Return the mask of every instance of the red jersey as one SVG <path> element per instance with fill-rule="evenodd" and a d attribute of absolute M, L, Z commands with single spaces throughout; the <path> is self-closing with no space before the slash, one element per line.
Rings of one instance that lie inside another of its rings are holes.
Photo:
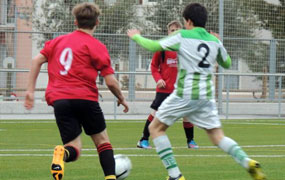
<path fill-rule="evenodd" d="M 177 52 L 173 51 L 164 51 L 164 60 L 162 57 L 163 52 L 156 52 L 153 57 L 152 60 L 151 65 L 151 69 L 152 75 L 155 81 L 158 82 L 158 80 L 163 79 L 166 83 L 166 87 L 164 88 L 156 88 L 156 92 L 167 93 L 172 93 L 172 92 L 174 89 L 174 85 L 176 81 L 177 73 L 177 67 L 178 61 L 177 56 Z"/>
<path fill-rule="evenodd" d="M 49 79 L 46 91 L 46 100 L 49 105 L 52 105 L 55 100 L 64 99 L 80 99 L 98 101 L 98 89 L 96 85 L 96 81 L 99 70 L 102 77 L 114 73 L 111 63 L 109 54 L 105 45 L 95 38 L 84 32 L 78 30 L 71 33 L 64 35 L 58 37 L 45 43 L 44 48 L 39 52 L 47 58 L 48 64 L 48 73 Z"/>

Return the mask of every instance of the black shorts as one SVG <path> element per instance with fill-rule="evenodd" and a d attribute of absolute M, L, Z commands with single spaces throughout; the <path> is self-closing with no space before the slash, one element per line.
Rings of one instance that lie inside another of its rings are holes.
<path fill-rule="evenodd" d="M 98 102 L 86 100 L 74 99 L 64 99 L 62 100 L 58 100 L 53 103 L 55 118 L 56 116 L 56 122 L 60 132 L 61 137 L 63 144 L 65 144 L 73 140 L 82 133 L 82 127 L 87 135 L 91 135 L 99 133 L 103 131 L 106 127 L 104 116 Z"/>
<path fill-rule="evenodd" d="M 155 110 L 157 111 L 162 102 L 171 94 L 169 93 L 163 93 L 157 92 L 155 98 L 150 107 Z"/>

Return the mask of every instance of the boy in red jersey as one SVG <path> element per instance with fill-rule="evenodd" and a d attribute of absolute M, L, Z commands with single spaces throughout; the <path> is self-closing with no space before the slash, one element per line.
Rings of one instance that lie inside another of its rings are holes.
<path fill-rule="evenodd" d="M 109 90 L 118 98 L 118 105 L 122 104 L 124 107 L 124 112 L 128 112 L 128 105 L 122 93 L 117 80 L 115 79 L 114 72 L 111 66 L 110 58 L 106 46 L 92 36 L 96 27 L 99 23 L 98 17 L 100 14 L 100 8 L 94 3 L 82 3 L 77 5 L 73 8 L 72 12 L 75 17 L 75 24 L 78 28 L 76 31 L 56 38 L 45 43 L 44 47 L 36 57 L 32 61 L 32 66 L 30 71 L 27 91 L 24 104 L 27 109 L 31 109 L 34 104 L 34 93 L 36 81 L 42 64 L 48 62 L 48 73 L 49 79 L 48 86 L 46 90 L 46 100 L 49 105 L 53 106 L 57 124 L 64 146 L 59 145 L 55 147 L 51 169 L 51 173 L 55 180 L 59 180 L 63 178 L 64 172 L 64 162 L 69 162 L 74 161 L 79 157 L 82 146 L 80 136 L 83 127 L 85 133 L 91 137 L 97 149 L 100 161 L 106 180 L 115 180 L 115 163 L 112 149 L 106 129 L 105 119 L 102 111 L 98 103 L 98 90 L 96 86 L 96 80 L 99 71 L 104 78 Z"/>
<path fill-rule="evenodd" d="M 150 135 L 148 127 L 154 118 L 156 112 L 163 101 L 171 94 L 174 89 L 174 85 L 176 81 L 177 73 L 177 67 L 178 63 L 177 52 L 173 51 L 163 51 L 155 53 L 152 59 L 151 65 L 151 69 L 152 75 L 157 84 L 156 91 L 156 95 L 154 100 L 151 105 L 151 107 L 154 111 L 149 115 L 144 127 L 143 134 L 141 138 L 137 143 L 137 147 L 147 149 L 152 148 L 149 145 L 149 137 Z M 194 142 L 194 129 L 193 124 L 189 122 L 183 117 L 183 125 L 187 141 L 188 148 L 199 149 L 198 145 Z M 182 24 L 178 21 L 174 20 L 167 24 L 168 35 L 182 28 Z"/>

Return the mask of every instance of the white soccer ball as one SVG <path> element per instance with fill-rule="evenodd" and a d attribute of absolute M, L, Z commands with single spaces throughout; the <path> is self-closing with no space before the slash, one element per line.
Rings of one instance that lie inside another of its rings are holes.
<path fill-rule="evenodd" d="M 126 179 L 128 175 L 129 175 L 132 168 L 132 164 L 130 159 L 125 155 L 121 154 L 117 154 L 114 156 L 115 160 L 115 171 L 117 179 L 118 180 L 122 180 Z"/>

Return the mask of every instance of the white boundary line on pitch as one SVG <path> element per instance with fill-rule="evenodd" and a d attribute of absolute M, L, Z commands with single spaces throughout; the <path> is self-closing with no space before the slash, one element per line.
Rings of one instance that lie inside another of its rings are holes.
<path fill-rule="evenodd" d="M 245 121 L 250 122 L 254 121 L 263 122 L 272 122 L 270 121 L 279 122 L 285 122 L 285 119 L 276 119 L 272 118 L 266 119 L 250 119 L 252 118 L 244 119 L 221 119 L 220 117 L 220 120 L 224 122 L 239 121 Z M 0 123 L 2 121 L 34 121 L 40 121 L 55 122 L 55 119 L 0 119 Z M 144 122 L 147 120 L 145 119 L 116 119 L 118 120 L 112 119 L 106 119 L 107 122 L 116 122 Z M 181 122 L 183 121 L 179 121 L 177 122 Z"/>
<path fill-rule="evenodd" d="M 0 157 L 51 157 L 54 155 L 50 154 L 0 154 Z M 173 155 L 176 157 L 208 157 L 206 158 L 213 157 L 231 157 L 228 155 L 192 155 L 188 154 L 190 155 Z M 250 155 L 250 157 L 271 158 L 285 158 L 285 155 Z M 158 157 L 158 155 L 156 154 L 125 154 L 126 156 L 133 157 Z M 98 155 L 96 154 L 82 154 L 81 157 L 98 157 Z"/>
<path fill-rule="evenodd" d="M 250 125 L 266 125 L 281 126 L 285 126 L 285 121 L 284 123 L 280 123 L 260 122 L 229 122 L 222 122 L 222 124 L 233 124 Z M 7 121 L 1 122 L 1 120 L 0 119 L 0 124 L 48 124 L 55 123 L 55 121 L 54 120 L 50 121 L 21 121 L 23 122 L 15 121 L 11 122 Z M 129 123 L 145 123 L 145 121 L 138 121 L 135 120 L 131 121 L 126 121 Z M 121 123 L 124 121 L 106 121 L 106 123 Z M 180 123 L 182 122 L 178 122 L 176 123 Z M 126 122 L 125 120 L 124 122 Z"/>
<path fill-rule="evenodd" d="M 0 152 L 51 152 L 54 150 L 52 149 L 0 149 Z M 247 148 L 264 148 L 285 147 L 285 145 L 245 145 L 240 147 Z M 150 149 L 132 148 L 112 148 L 115 150 L 123 150 L 121 151 L 128 150 L 140 150 L 145 152 L 146 151 L 151 150 L 155 150 L 154 148 Z M 199 149 L 219 149 L 215 146 L 199 146 Z M 96 151 L 96 149 L 84 148 L 86 149 L 82 149 L 82 151 Z M 173 149 L 189 149 L 186 147 L 173 147 Z M 196 149 L 195 151 L 197 151 Z"/>

